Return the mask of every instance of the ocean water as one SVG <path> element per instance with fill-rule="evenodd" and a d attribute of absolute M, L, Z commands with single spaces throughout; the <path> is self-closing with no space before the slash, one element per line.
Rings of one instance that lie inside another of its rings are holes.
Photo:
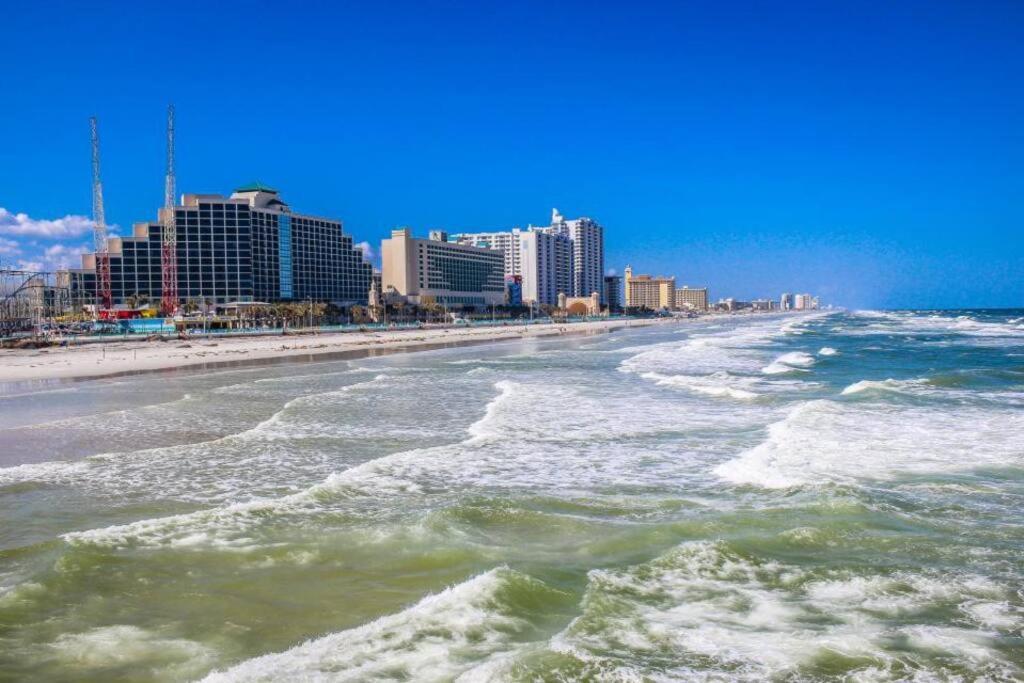
<path fill-rule="evenodd" d="M 588 336 L 526 341 L 339 361 L 168 373 L 0 390 L 0 680 L 416 681 L 1013 681 L 1024 675 L 1024 312 L 865 312 L 707 320 Z"/>

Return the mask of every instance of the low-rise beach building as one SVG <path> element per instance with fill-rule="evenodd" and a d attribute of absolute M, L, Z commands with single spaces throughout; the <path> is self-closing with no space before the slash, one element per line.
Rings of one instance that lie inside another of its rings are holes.
<path fill-rule="evenodd" d="M 685 286 L 675 290 L 675 308 L 678 310 L 686 310 L 700 312 L 706 312 L 709 307 L 708 288 L 692 288 Z"/>

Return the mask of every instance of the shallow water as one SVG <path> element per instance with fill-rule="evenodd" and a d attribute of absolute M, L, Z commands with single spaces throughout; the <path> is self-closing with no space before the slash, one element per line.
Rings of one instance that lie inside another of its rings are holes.
<path fill-rule="evenodd" d="M 0 391 L 0 679 L 93 680 L 750 680 L 1020 680 L 1024 667 L 1024 314 L 1018 311 L 829 313 L 708 321 L 582 337 L 517 342 L 356 360 L 121 378 Z"/>

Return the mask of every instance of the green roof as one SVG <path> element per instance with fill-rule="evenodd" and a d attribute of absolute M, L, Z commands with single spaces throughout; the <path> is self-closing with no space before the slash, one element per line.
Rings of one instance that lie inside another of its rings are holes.
<path fill-rule="evenodd" d="M 266 185 L 258 181 L 255 181 L 241 187 L 235 189 L 235 192 L 243 193 L 246 192 L 265 192 L 277 194 L 277 190 Z"/>

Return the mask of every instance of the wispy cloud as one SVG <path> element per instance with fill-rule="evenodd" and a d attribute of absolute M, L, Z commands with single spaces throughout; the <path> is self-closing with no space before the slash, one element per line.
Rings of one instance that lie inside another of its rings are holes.
<path fill-rule="evenodd" d="M 94 223 L 90 218 L 78 215 L 67 215 L 62 218 L 54 219 L 35 219 L 24 213 L 12 213 L 4 207 L 0 207 L 0 234 L 19 236 L 28 236 L 49 239 L 63 239 L 80 236 L 92 230 Z"/>
<path fill-rule="evenodd" d="M 16 241 L 0 237 L 0 260 L 3 266 L 32 271 L 54 271 L 81 266 L 81 255 L 91 250 L 89 245 L 75 245 L 55 244 L 40 250 L 36 244 L 34 249 L 28 245 L 20 244 Z"/>
<path fill-rule="evenodd" d="M 22 250 L 20 246 L 16 241 L 0 237 L 0 255 L 9 256 L 20 254 Z"/>

